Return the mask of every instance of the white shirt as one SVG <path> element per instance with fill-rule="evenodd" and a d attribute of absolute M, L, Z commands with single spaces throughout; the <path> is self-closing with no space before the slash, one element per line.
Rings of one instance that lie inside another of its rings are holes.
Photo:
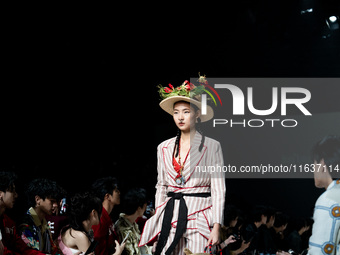
<path fill-rule="evenodd" d="M 334 181 L 329 185 L 327 189 L 318 199 L 315 205 L 314 214 L 314 222 L 312 231 L 312 235 L 309 240 L 309 250 L 308 254 L 310 255 L 333 254 L 331 255 L 340 254 L 340 188 L 340 180 Z"/>

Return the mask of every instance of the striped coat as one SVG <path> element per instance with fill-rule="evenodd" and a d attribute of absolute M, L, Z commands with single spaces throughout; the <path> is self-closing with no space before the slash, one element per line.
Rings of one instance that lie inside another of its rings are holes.
<path fill-rule="evenodd" d="M 219 142 L 210 138 L 206 137 L 202 150 L 199 153 L 199 147 L 202 137 L 197 131 L 194 140 L 191 144 L 190 152 L 184 166 L 183 175 L 186 181 L 183 186 L 176 184 L 175 180 L 177 173 L 174 169 L 172 163 L 174 146 L 176 138 L 172 138 L 161 143 L 158 147 L 157 155 L 158 157 L 158 178 L 156 186 L 156 202 L 155 200 L 156 210 L 155 215 L 146 222 L 139 245 L 142 246 L 155 239 L 161 231 L 164 213 L 164 209 L 169 199 L 167 192 L 197 193 L 202 193 L 211 192 L 211 197 L 184 197 L 188 208 L 188 220 L 186 234 L 197 234 L 206 241 L 202 244 L 198 244 L 200 251 L 190 250 L 193 252 L 203 252 L 204 247 L 209 236 L 212 227 L 214 223 L 222 224 L 223 220 L 225 197 L 225 178 L 223 172 L 206 172 L 207 167 L 223 167 L 223 157 L 221 148 Z M 174 212 L 171 225 L 175 230 L 178 217 L 179 200 L 175 200 Z"/>

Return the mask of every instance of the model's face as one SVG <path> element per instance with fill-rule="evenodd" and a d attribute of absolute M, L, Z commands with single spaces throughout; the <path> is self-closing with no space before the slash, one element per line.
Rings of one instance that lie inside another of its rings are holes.
<path fill-rule="evenodd" d="M 193 107 L 190 107 L 190 103 L 184 102 L 178 102 L 174 104 L 173 118 L 177 127 L 182 131 L 185 132 L 189 132 L 191 127 L 193 129 L 196 122 L 196 120 L 200 115 L 200 111 L 195 111 Z"/>
<path fill-rule="evenodd" d="M 3 202 L 4 207 L 10 209 L 14 207 L 15 201 L 18 196 L 15 190 L 15 187 L 13 187 L 11 191 L 1 192 L 0 193 L 0 198 L 1 202 Z"/>
<path fill-rule="evenodd" d="M 328 170 L 327 166 L 325 164 L 324 160 L 322 159 L 319 163 L 315 161 L 314 162 L 315 167 L 314 176 L 315 186 L 319 188 L 327 188 L 327 187 L 329 184 L 329 180 L 332 180 L 332 178 L 329 173 Z"/>

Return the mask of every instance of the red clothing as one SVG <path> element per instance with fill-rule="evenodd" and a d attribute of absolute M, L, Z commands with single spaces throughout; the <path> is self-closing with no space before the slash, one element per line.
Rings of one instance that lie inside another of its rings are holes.
<path fill-rule="evenodd" d="M 55 216 L 57 215 L 47 215 L 45 218 L 49 225 L 52 236 L 52 239 L 55 240 L 58 238 L 62 229 L 63 228 L 69 224 L 69 221 L 67 216 L 61 215 Z"/>
<path fill-rule="evenodd" d="M 108 213 L 105 209 L 103 206 L 102 213 L 100 220 L 100 224 L 92 226 L 92 228 L 94 232 L 94 239 L 99 242 L 95 250 L 95 254 L 98 255 L 110 255 L 114 253 L 115 251 L 115 240 L 119 241 L 118 240 L 118 236 L 114 229 L 114 225 Z"/>
<path fill-rule="evenodd" d="M 2 240 L 4 247 L 4 255 L 17 255 L 21 254 L 28 255 L 43 255 L 45 254 L 41 252 L 28 247 L 17 233 L 16 229 L 15 222 L 9 218 L 6 214 L 3 214 L 0 218 L 0 227 L 2 235 Z"/>

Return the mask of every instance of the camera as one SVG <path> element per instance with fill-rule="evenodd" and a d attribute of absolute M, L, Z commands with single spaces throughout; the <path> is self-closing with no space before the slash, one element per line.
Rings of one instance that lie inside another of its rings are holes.
<path fill-rule="evenodd" d="M 233 236 L 235 240 L 240 240 L 240 236 L 236 234 L 232 234 L 232 236 Z"/>

